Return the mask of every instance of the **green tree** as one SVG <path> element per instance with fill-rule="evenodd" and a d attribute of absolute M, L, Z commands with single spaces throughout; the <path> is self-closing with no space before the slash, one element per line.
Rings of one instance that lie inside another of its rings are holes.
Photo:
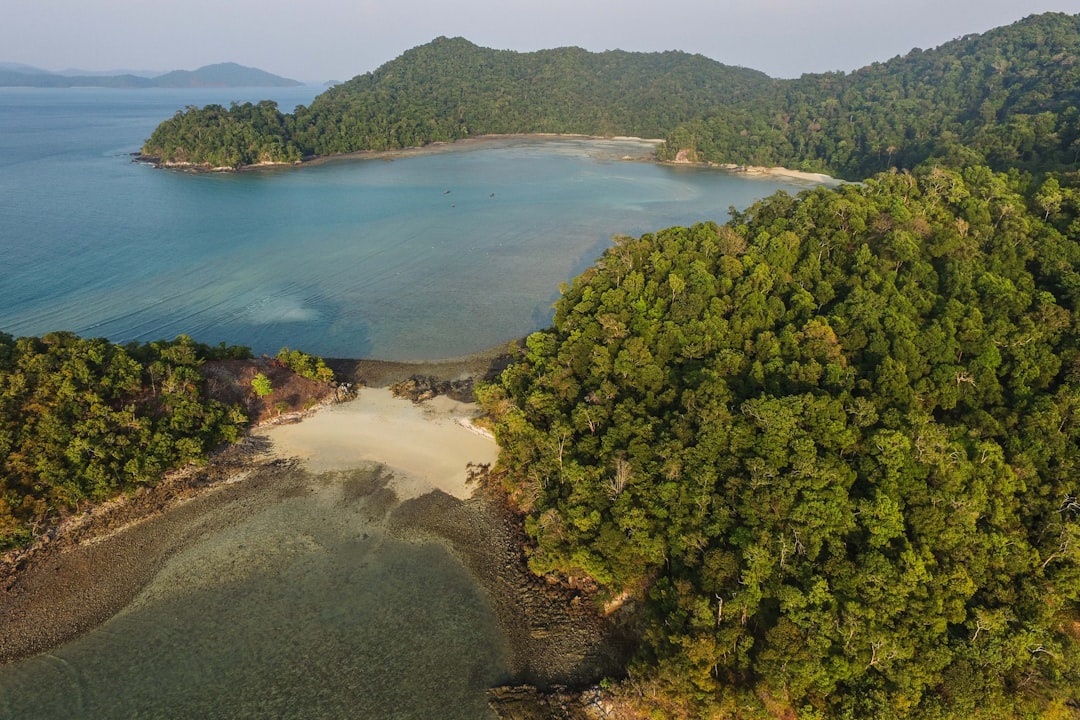
<path fill-rule="evenodd" d="M 272 384 L 269 378 L 263 373 L 259 373 L 252 379 L 251 384 L 252 388 L 258 397 L 261 398 L 265 397 L 273 392 Z"/>
<path fill-rule="evenodd" d="M 1077 300 L 1064 290 L 1062 257 L 1077 259 L 1075 239 L 1059 233 L 1024 176 L 974 168 L 877 175 L 860 185 L 773 196 L 734 216 L 726 227 L 707 224 L 619 240 L 592 268 L 563 290 L 551 328 L 529 337 L 520 359 L 478 394 L 493 417 L 507 486 L 526 512 L 530 565 L 536 572 L 594 577 L 611 597 L 635 596 L 646 608 L 642 652 L 632 668 L 637 685 L 660 690 L 653 711 L 699 716 L 738 710 L 746 717 L 802 716 L 895 718 L 1035 717 L 1058 705 L 1080 708 L 1080 644 L 1072 629 L 1080 619 L 1080 557 L 1074 553 L 1080 518 L 1074 482 L 1080 434 L 1073 432 L 1080 349 L 1073 331 Z"/>

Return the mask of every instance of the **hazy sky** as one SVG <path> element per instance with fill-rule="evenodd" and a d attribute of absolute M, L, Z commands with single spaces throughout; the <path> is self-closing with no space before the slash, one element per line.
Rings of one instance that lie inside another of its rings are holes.
<path fill-rule="evenodd" d="M 482 46 L 523 51 L 573 45 L 596 51 L 615 48 L 644 51 L 675 49 L 700 53 L 724 63 L 762 70 L 775 77 L 794 77 L 804 72 L 852 69 L 918 48 L 927 49 L 964 34 L 985 31 L 1037 12 L 1056 11 L 1080 14 L 1080 0 L 665 0 L 180 0 L 14 0 L 5 8 L 0 29 L 0 61 L 19 62 L 57 71 L 73 67 L 95 70 L 120 68 L 154 70 L 191 69 L 215 62 L 234 61 L 307 82 L 342 80 L 373 69 L 408 49 L 441 35 L 465 37 Z"/>

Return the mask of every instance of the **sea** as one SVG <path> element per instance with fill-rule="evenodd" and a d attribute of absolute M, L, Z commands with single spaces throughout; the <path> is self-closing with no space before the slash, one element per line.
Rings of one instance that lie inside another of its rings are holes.
<path fill-rule="evenodd" d="M 511 341 L 549 324 L 559 286 L 589 266 L 619 234 L 634 235 L 705 220 L 727 221 L 730 206 L 741 208 L 779 189 L 795 193 L 807 186 L 798 182 L 622 159 L 647 154 L 652 146 L 628 140 L 514 139 L 449 148 L 442 152 L 392 159 L 356 159 L 251 172 L 198 174 L 158 169 L 132 160 L 157 123 L 188 106 L 274 99 L 285 112 L 310 101 L 322 88 L 306 86 L 282 89 L 0 89 L 0 332 L 21 336 L 64 330 L 119 342 L 156 340 L 186 334 L 201 342 L 239 344 L 270 355 L 286 346 L 328 357 L 418 360 L 456 357 Z"/>
<path fill-rule="evenodd" d="M 283 89 L 0 89 L 0 331 L 21 337 L 62 330 L 118 342 L 149 341 L 186 334 L 201 342 L 239 344 L 270 355 L 287 346 L 329 357 L 413 360 L 458 357 L 514 340 L 549 324 L 560 287 L 598 258 L 613 238 L 708 220 L 724 222 L 730 211 L 779 190 L 797 194 L 806 183 L 638 161 L 652 146 L 635 140 L 508 138 L 392 158 L 344 159 L 297 167 L 209 175 L 159 169 L 132 160 L 157 123 L 188 106 L 274 99 L 284 111 L 310 102 L 321 87 Z M 254 511 L 248 508 L 194 533 L 131 605 L 107 623 L 48 653 L 0 668 L 0 719 L 221 717 L 390 718 L 488 718 L 484 688 L 509 680 L 507 646 L 484 593 L 452 553 L 438 542 L 369 538 L 363 508 L 300 493 Z M 311 480 L 311 488 L 336 487 L 332 478 Z"/>

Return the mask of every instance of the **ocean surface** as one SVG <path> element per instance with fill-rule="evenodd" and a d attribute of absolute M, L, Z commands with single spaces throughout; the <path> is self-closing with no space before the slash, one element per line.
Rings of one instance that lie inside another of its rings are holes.
<path fill-rule="evenodd" d="M 559 285 L 587 267 L 618 233 L 632 235 L 707 219 L 726 220 L 729 206 L 742 207 L 781 188 L 795 193 L 807 185 L 623 160 L 649 149 L 634 141 L 502 140 L 391 160 L 341 160 L 310 166 L 235 174 L 187 174 L 134 163 L 131 158 L 159 121 L 186 106 L 274 98 L 284 110 L 312 100 L 318 87 L 277 90 L 0 89 L 0 331 L 19 336 L 66 330 L 121 342 L 189 335 L 202 342 L 240 344 L 270 354 L 287 345 L 326 356 L 427 359 L 459 356 L 508 341 L 549 324 Z M 371 530 L 371 508 L 340 501 L 332 478 L 295 497 L 230 513 L 172 557 L 132 605 L 100 627 L 45 655 L 0 668 L 0 719 L 221 717 L 394 718 L 487 718 L 484 689 L 507 680 L 507 648 L 484 594 L 455 557 L 437 542 L 392 539 Z"/>
<path fill-rule="evenodd" d="M 549 324 L 559 287 L 594 261 L 618 234 L 634 235 L 708 219 L 726 222 L 729 206 L 743 207 L 779 188 L 797 192 L 806 184 L 621 160 L 648 152 L 649 147 L 632 141 L 508 140 L 395 159 L 341 160 L 320 165 L 234 174 L 194 174 L 156 169 L 131 160 L 158 122 L 186 106 L 273 98 L 284 111 L 311 102 L 319 87 L 266 90 L 0 89 L 0 331 L 19 336 L 65 330 L 118 342 L 155 340 L 185 333 L 202 342 L 240 344 L 272 355 L 285 345 L 326 356 L 416 360 L 459 356 L 520 337 Z"/>

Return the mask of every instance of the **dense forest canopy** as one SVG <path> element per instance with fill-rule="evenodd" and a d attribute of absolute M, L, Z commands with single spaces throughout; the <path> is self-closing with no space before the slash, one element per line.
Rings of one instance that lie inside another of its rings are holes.
<path fill-rule="evenodd" d="M 292 162 L 304 156 L 402 148 L 478 135 L 529 132 L 660 137 L 678 125 L 702 116 L 718 99 L 751 97 L 759 85 L 771 82 L 762 72 L 724 66 L 699 55 L 674 52 L 644 54 L 615 51 L 594 54 L 574 47 L 525 53 L 481 48 L 463 39 L 441 38 L 409 51 L 380 68 L 332 88 L 292 114 L 283 114 L 270 102 L 188 110 L 161 124 L 143 147 L 143 153 L 171 162 L 207 163 L 220 168 L 269 161 Z"/>
<path fill-rule="evenodd" d="M 1043 717 L 1080 710 L 1080 346 L 1080 248 L 1076 241 L 1080 203 L 1076 175 L 1033 185 L 1028 175 L 973 168 L 878 175 L 861 185 L 774 195 L 719 226 L 709 223 L 620 240 L 557 301 L 553 328 L 529 336 L 521 358 L 480 395 L 495 419 L 507 486 L 526 513 L 534 571 L 596 578 L 613 597 L 642 597 L 648 617 L 634 689 L 664 716 L 847 718 Z"/>
<path fill-rule="evenodd" d="M 994 169 L 1068 167 L 1080 156 L 1080 57 L 1080 16 L 1049 13 L 924 51 L 920 50 L 846 74 L 838 72 L 781 80 L 686 53 L 587 52 L 576 47 L 525 53 L 480 48 L 461 38 L 441 38 L 411 50 L 378 69 L 330 89 L 293 113 L 282 113 L 273 102 L 191 108 L 162 123 L 143 146 L 143 153 L 166 162 L 235 167 L 263 162 L 295 162 L 307 156 L 400 148 L 485 134 L 560 133 L 665 137 L 660 158 L 743 165 L 783 165 L 857 180 L 887 168 L 910 169 L 929 159 L 954 167 L 985 163 Z"/>
<path fill-rule="evenodd" d="M 29 542 L 33 529 L 59 512 L 74 510 L 82 503 L 105 500 L 124 490 L 159 480 L 164 471 L 205 458 L 208 451 L 220 443 L 235 440 L 248 421 L 242 409 L 207 397 L 199 367 L 208 359 L 250 357 L 248 348 L 202 345 L 183 335 L 175 340 L 119 346 L 102 339 L 84 339 L 63 331 L 39 337 L 14 338 L 0 332 L 0 550 Z"/>
<path fill-rule="evenodd" d="M 694 160 L 751 165 L 786 165 L 856 180 L 891 167 L 912 168 L 930 158 L 955 167 L 983 163 L 1001 171 L 1016 166 L 1036 169 L 1063 168 L 1076 164 L 1080 149 L 1080 16 L 1044 14 L 979 35 L 969 35 L 928 51 L 920 50 L 849 73 L 810 75 L 765 86 L 752 99 L 719 103 L 710 115 L 672 130 L 661 155 L 671 160 L 680 154 Z"/>

